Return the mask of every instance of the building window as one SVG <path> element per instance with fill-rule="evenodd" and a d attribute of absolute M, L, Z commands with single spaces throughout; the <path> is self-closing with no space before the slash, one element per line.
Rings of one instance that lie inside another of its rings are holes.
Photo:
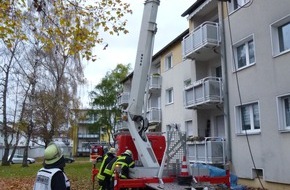
<path fill-rule="evenodd" d="M 238 106 L 237 109 L 237 128 L 238 126 L 237 132 L 240 133 L 246 133 L 244 132 L 251 133 L 259 133 L 260 131 L 260 120 L 259 107 L 257 102 L 255 103 L 248 104 L 246 105 Z"/>
<path fill-rule="evenodd" d="M 170 104 L 173 103 L 173 88 L 169 88 L 171 89 L 167 89 L 166 92 L 166 104 Z"/>
<path fill-rule="evenodd" d="M 188 120 L 190 121 L 185 121 L 185 128 L 187 138 L 188 136 L 192 136 L 193 137 L 194 135 L 194 131 L 193 124 L 192 120 Z"/>
<path fill-rule="evenodd" d="M 173 67 L 172 60 L 172 54 L 170 54 L 165 57 L 165 62 L 166 70 L 167 70 Z"/>
<path fill-rule="evenodd" d="M 288 95 L 286 96 L 278 97 L 278 108 L 279 126 L 279 130 L 284 131 L 289 130 L 290 132 L 290 95 Z"/>
<path fill-rule="evenodd" d="M 278 21 L 277 21 L 271 25 L 272 42 L 273 54 L 275 56 L 279 55 L 283 53 L 288 52 L 290 51 L 290 15 L 289 15 L 285 17 Z"/>
<path fill-rule="evenodd" d="M 222 68 L 223 67 L 220 66 L 216 67 L 215 71 L 216 73 L 216 77 L 217 77 L 221 78 L 222 76 Z"/>
<path fill-rule="evenodd" d="M 232 0 L 231 2 L 230 0 L 229 6 L 230 12 L 232 12 L 238 9 L 239 9 L 249 2 L 251 0 Z"/>
<path fill-rule="evenodd" d="M 246 38 L 239 42 L 234 45 L 235 61 L 236 67 L 235 65 L 235 70 L 238 70 L 252 65 L 255 64 L 255 52 L 253 36 L 250 36 Z"/>
<path fill-rule="evenodd" d="M 283 25 L 278 27 L 278 32 L 279 42 L 280 52 L 282 52 L 290 49 L 290 22 L 287 23 Z"/>

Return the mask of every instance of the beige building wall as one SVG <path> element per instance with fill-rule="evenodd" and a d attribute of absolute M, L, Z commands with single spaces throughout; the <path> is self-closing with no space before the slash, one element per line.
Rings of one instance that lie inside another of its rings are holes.
<path fill-rule="evenodd" d="M 192 67 L 192 61 L 188 60 L 182 60 L 182 44 L 181 46 L 182 37 L 179 41 L 170 46 L 164 50 L 160 56 L 161 71 L 162 81 L 161 100 L 162 116 L 162 131 L 167 131 L 167 126 L 172 124 L 176 124 L 180 126 L 180 130 L 186 131 L 186 122 L 196 122 L 196 119 L 194 119 L 196 116 L 195 112 L 191 110 L 185 109 L 184 104 L 184 91 L 185 81 L 189 80 L 193 81 L 193 71 L 194 67 Z M 166 101 L 166 90 L 171 89 L 173 90 L 173 102 L 169 104 Z M 168 55 L 172 55 L 172 67 L 169 69 L 166 68 L 166 58 Z M 190 131 L 195 133 L 195 136 L 197 133 L 196 124 L 193 123 L 192 127 L 195 129 L 190 129 Z"/>

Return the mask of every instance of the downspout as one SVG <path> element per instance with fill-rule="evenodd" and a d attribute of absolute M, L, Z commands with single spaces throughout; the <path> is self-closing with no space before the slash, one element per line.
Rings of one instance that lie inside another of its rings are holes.
<path fill-rule="evenodd" d="M 221 53 L 221 59 L 222 75 L 223 87 L 224 107 L 224 121 L 225 127 L 226 147 L 226 160 L 227 162 L 232 161 L 231 140 L 231 136 L 230 117 L 229 104 L 228 85 L 227 65 L 226 50 L 225 30 L 224 23 L 224 14 L 223 1 L 218 1 L 218 13 L 220 29 L 221 44 L 220 48 L 221 50 L 220 55 Z"/>

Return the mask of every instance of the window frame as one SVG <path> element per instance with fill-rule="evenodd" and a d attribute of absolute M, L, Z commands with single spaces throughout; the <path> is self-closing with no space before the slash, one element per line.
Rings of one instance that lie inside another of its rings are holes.
<path fill-rule="evenodd" d="M 256 55 L 255 44 L 254 35 L 252 34 L 237 42 L 233 45 L 234 51 L 233 50 L 234 54 L 233 72 L 239 71 L 252 66 L 256 64 Z M 242 46 L 243 46 L 243 44 L 246 49 L 245 51 L 246 64 L 243 66 L 239 67 L 238 56 L 238 48 Z M 249 42 L 251 42 L 253 43 L 254 61 L 252 62 L 250 62 L 251 58 L 250 57 L 250 48 Z"/>
<path fill-rule="evenodd" d="M 236 114 L 236 134 L 244 135 L 247 131 L 247 134 L 260 134 L 261 132 L 261 121 L 260 106 L 258 101 L 254 102 L 253 102 L 241 105 L 236 106 L 236 110 L 235 108 Z M 242 121 L 243 123 L 241 109 L 243 107 L 249 107 L 250 109 L 249 113 L 250 115 L 250 129 L 245 130 L 244 131 Z M 259 129 L 255 129 L 255 124 L 254 126 L 255 121 L 254 117 L 254 110 L 253 106 L 256 105 L 257 105 L 259 117 Z"/>
<path fill-rule="evenodd" d="M 193 120 L 186 120 L 185 123 L 185 127 L 186 137 L 190 136 L 194 136 L 194 135 Z"/>
<path fill-rule="evenodd" d="M 166 55 L 165 58 L 165 70 L 168 70 L 172 68 L 173 66 L 173 57 L 172 53 L 170 53 Z M 169 61 L 170 59 L 170 63 Z"/>
<path fill-rule="evenodd" d="M 240 9 L 248 3 L 250 2 L 250 0 L 233 0 L 230 2 L 228 2 L 228 6 L 229 12 L 230 14 L 234 12 L 235 12 Z M 242 1 L 241 4 L 237 4 L 239 3 L 236 1 Z M 235 8 L 235 2 L 238 6 L 239 5 L 239 6 Z"/>
<path fill-rule="evenodd" d="M 281 52 L 280 46 L 281 46 L 280 42 L 281 42 L 279 38 L 279 28 L 286 25 L 290 25 L 290 14 L 276 21 L 271 24 L 270 25 L 271 38 L 272 46 L 272 53 L 273 57 L 276 57 L 284 54 L 290 52 L 290 48 L 286 49 L 282 51 Z"/>
<path fill-rule="evenodd" d="M 286 112 L 285 107 L 284 101 L 287 97 L 289 100 L 287 101 L 290 101 L 290 94 L 283 94 L 285 95 L 278 96 L 277 99 L 277 106 L 278 122 L 278 130 L 281 132 L 290 132 L 290 120 L 289 122 L 289 126 L 287 126 Z"/>
<path fill-rule="evenodd" d="M 174 103 L 173 88 L 173 87 L 166 89 L 165 94 L 166 98 L 165 96 L 166 105 L 169 105 Z"/>

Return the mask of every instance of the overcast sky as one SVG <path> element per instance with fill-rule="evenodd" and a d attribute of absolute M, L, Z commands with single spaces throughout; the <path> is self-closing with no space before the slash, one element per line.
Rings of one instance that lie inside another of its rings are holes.
<path fill-rule="evenodd" d="M 94 86 L 98 84 L 101 78 L 105 76 L 106 72 L 115 68 L 118 63 L 126 64 L 130 63 L 132 68 L 134 68 L 139 35 L 145 0 L 122 0 L 130 3 L 133 14 L 127 17 L 128 21 L 127 27 L 129 31 L 129 33 L 125 35 L 115 36 L 105 36 L 106 39 L 104 44 L 96 48 L 96 53 L 98 57 L 97 61 L 85 64 L 85 76 L 88 82 L 88 83 L 80 92 L 84 106 L 87 107 L 88 100 L 87 96 L 88 92 L 92 90 Z M 157 52 L 188 28 L 188 23 L 186 17 L 181 17 L 181 14 L 187 10 L 196 0 L 162 0 L 158 8 L 157 21 L 157 26 L 158 30 L 155 37 L 154 48 L 154 53 Z M 105 43 L 108 43 L 108 47 L 104 50 Z"/>

